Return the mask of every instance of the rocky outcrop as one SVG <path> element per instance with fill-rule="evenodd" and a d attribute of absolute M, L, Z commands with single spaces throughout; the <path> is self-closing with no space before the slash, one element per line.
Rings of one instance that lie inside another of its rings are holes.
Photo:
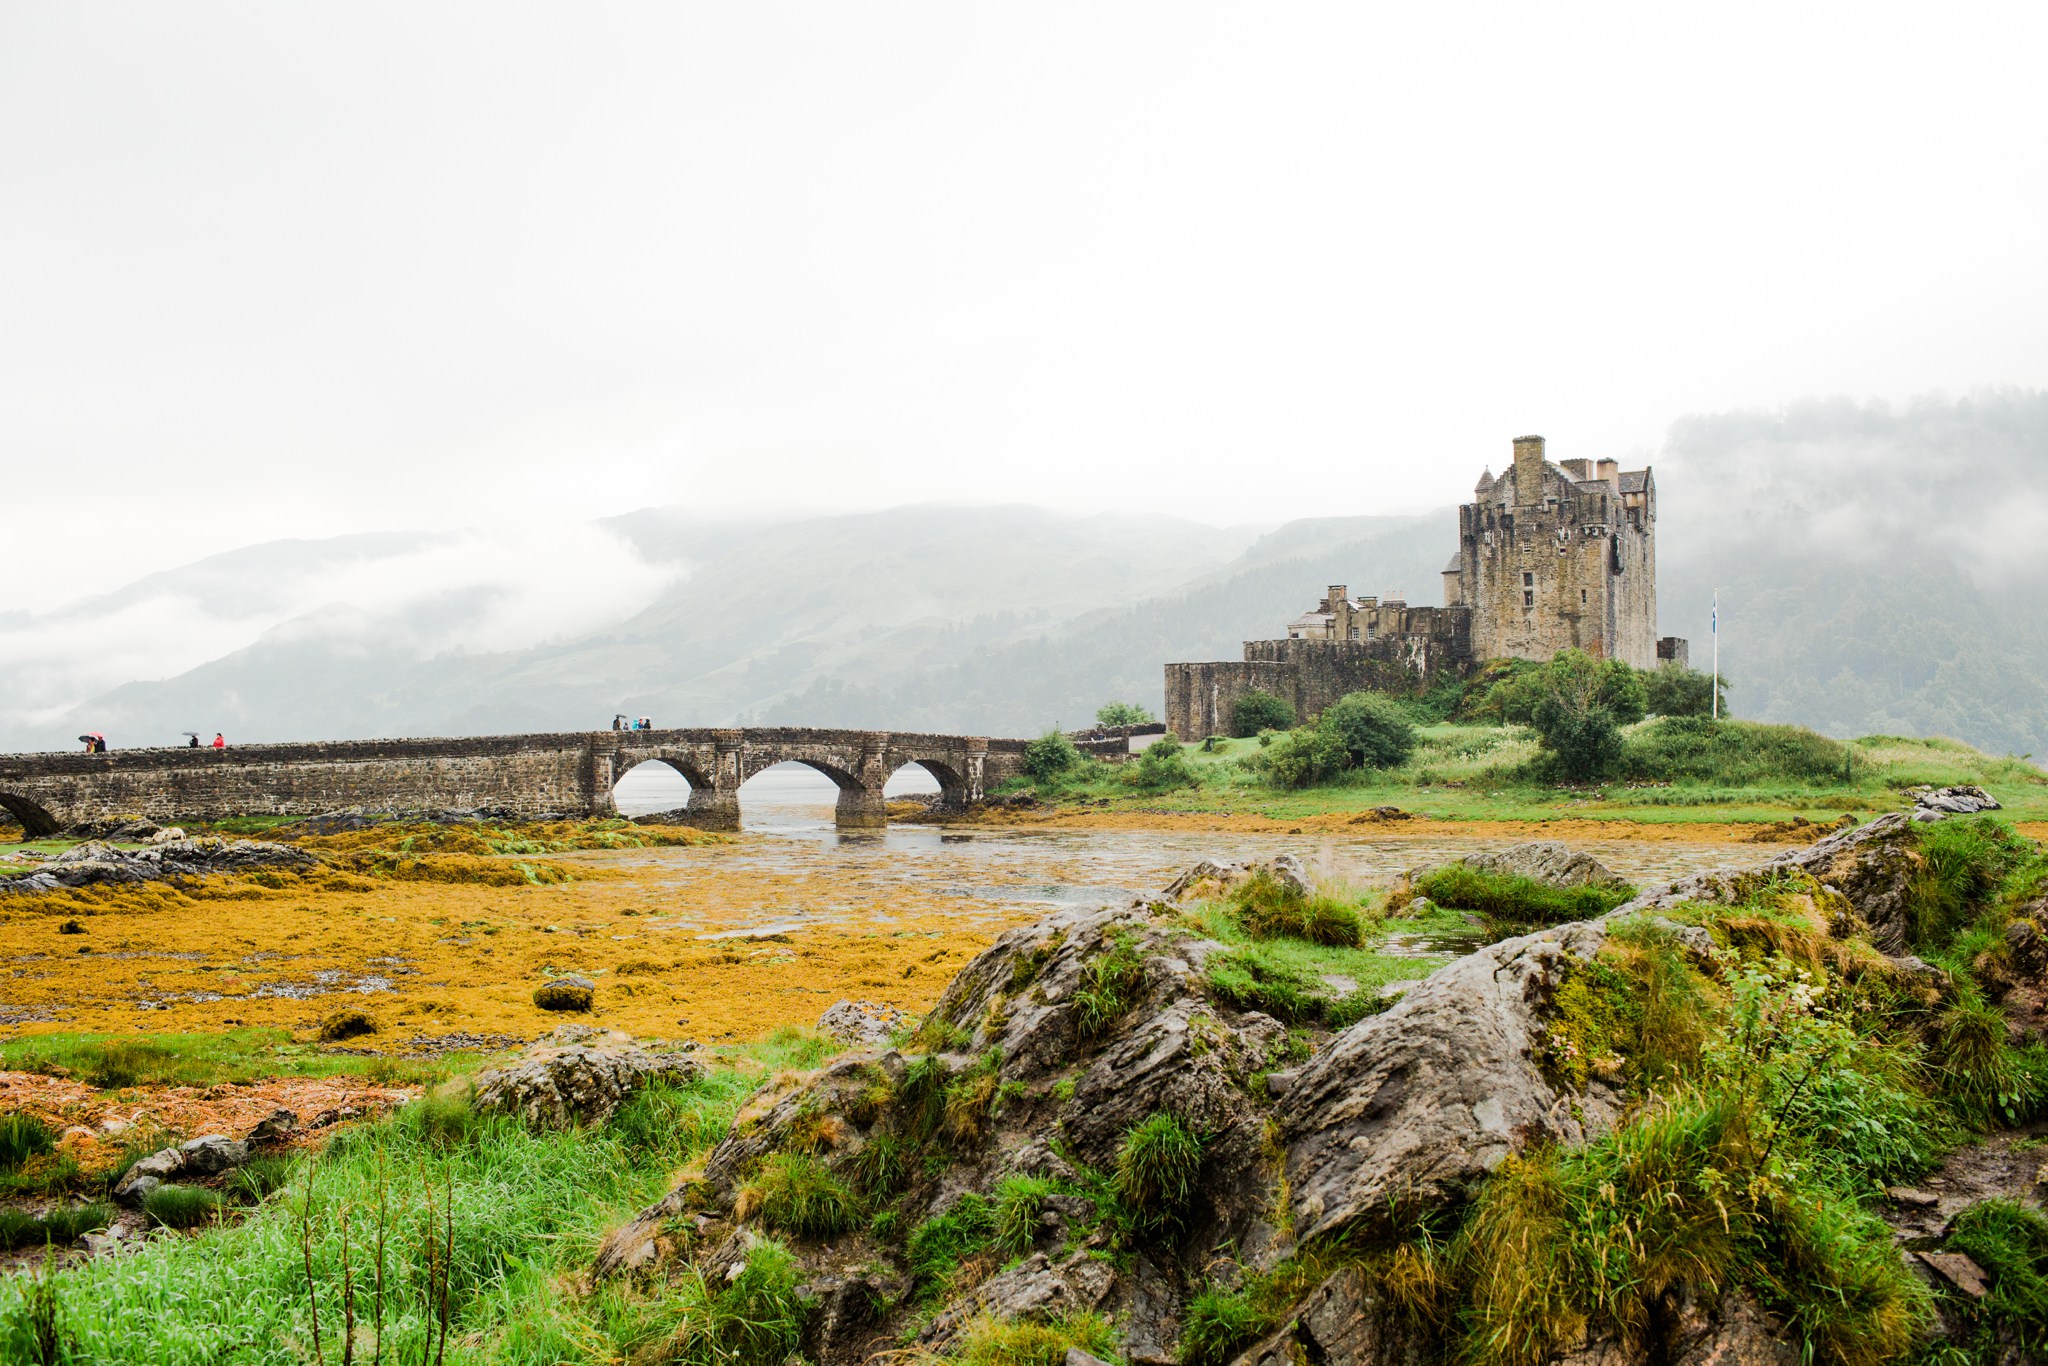
<path fill-rule="evenodd" d="M 1614 1122 L 1620 1096 L 1596 1082 L 1582 1095 L 1549 1081 L 1537 1063 L 1548 1004 L 1574 964 L 1590 961 L 1607 937 L 1603 923 L 1567 925 L 1499 943 L 1446 966 L 1406 992 L 1394 1006 L 1338 1035 L 1287 1082 L 1277 1115 L 1286 1139 L 1286 1171 L 1297 1237 L 1305 1240 L 1339 1228 L 1383 1230 L 1392 1222 L 1466 1197 L 1509 1155 L 1534 1142 L 1580 1143 Z"/>
<path fill-rule="evenodd" d="M 1704 871 L 1644 891 L 1615 912 L 1615 916 L 1676 907 L 1687 902 L 1738 903 L 1781 873 L 1796 872 L 1810 876 L 1824 891 L 1838 897 L 1849 916 L 1833 926 L 1839 938 L 1864 930 L 1875 947 L 1888 954 L 1904 953 L 1909 931 L 1911 882 L 1921 862 L 1917 830 L 1904 814 L 1890 813 L 1862 826 L 1835 833 L 1813 844 L 1776 855 L 1759 866 Z"/>
<path fill-rule="evenodd" d="M 818 1030 L 827 1036 L 847 1045 L 864 1048 L 885 1047 L 896 1033 L 914 1024 L 917 1018 L 896 1007 L 870 1001 L 841 1000 L 827 1009 L 819 1020 Z"/>
<path fill-rule="evenodd" d="M 113 1198 L 125 1206 L 140 1207 L 150 1194 L 164 1184 L 182 1178 L 203 1179 L 229 1171 L 246 1163 L 249 1155 L 249 1144 L 220 1135 L 203 1135 L 175 1147 L 167 1147 L 139 1159 L 130 1166 L 113 1188 Z"/>
<path fill-rule="evenodd" d="M 2002 809 L 2000 804 L 1980 786 L 1963 785 L 1938 788 L 1921 788 L 1912 790 L 1915 805 L 1911 818 L 1917 822 L 1934 822 L 1953 815 L 1967 815 Z"/>
<path fill-rule="evenodd" d="M 1625 885 L 1623 880 L 1589 854 L 1557 841 L 1530 841 L 1467 856 L 1458 862 L 1475 871 L 1501 876 L 1518 876 L 1561 887 Z"/>
<path fill-rule="evenodd" d="M 1340 1270 L 1311 1291 L 1283 1326 L 1235 1359 L 1231 1366 L 1296 1366 L 1305 1361 L 1326 1366 L 1420 1366 L 1426 1359 L 1426 1343 L 1409 1318 L 1376 1289 L 1363 1269 L 1355 1266 Z"/>
<path fill-rule="evenodd" d="M 229 840 L 211 836 L 168 841 L 139 849 L 115 849 L 99 841 L 80 844 L 49 859 L 34 872 L 0 879 L 0 895 L 34 895 L 62 889 L 123 884 L 271 868 L 305 869 L 318 862 L 312 853 L 289 845 L 263 841 Z"/>
<path fill-rule="evenodd" d="M 487 1070 L 477 1076 L 473 1105 L 479 1112 L 514 1115 L 533 1128 L 566 1128 L 609 1119 L 639 1088 L 653 1081 L 689 1082 L 703 1076 L 703 1063 L 690 1052 L 648 1052 L 623 1033 L 566 1025 L 524 1051 L 516 1061 L 506 1067 Z"/>

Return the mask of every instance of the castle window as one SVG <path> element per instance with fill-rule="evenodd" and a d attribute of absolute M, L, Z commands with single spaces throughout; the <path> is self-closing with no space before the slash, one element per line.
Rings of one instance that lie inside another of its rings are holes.
<path fill-rule="evenodd" d="M 1361 638 L 1361 633 L 1360 628 L 1356 626 L 1351 626 L 1349 633 L 1350 639 L 1357 640 Z"/>
<path fill-rule="evenodd" d="M 1525 589 L 1523 593 L 1523 605 L 1526 609 L 1533 608 L 1535 595 L 1533 590 Z"/>
<path fill-rule="evenodd" d="M 1586 589 L 1582 588 L 1581 591 L 1581 602 L 1582 606 L 1587 604 L 1588 600 L 1588 594 Z"/>
<path fill-rule="evenodd" d="M 1522 581 L 1525 588 L 1534 587 L 1535 579 L 1533 572 L 1524 571 L 1522 575 Z"/>

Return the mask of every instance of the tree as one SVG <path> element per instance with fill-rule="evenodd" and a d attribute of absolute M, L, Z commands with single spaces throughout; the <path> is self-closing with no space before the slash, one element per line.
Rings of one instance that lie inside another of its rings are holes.
<path fill-rule="evenodd" d="M 1619 726 L 1642 719 L 1647 709 L 1647 691 L 1640 673 L 1619 661 L 1597 659 L 1579 650 L 1561 652 L 1540 672 L 1540 695 L 1530 719 L 1544 749 L 1553 755 L 1562 776 L 1571 781 L 1592 781 L 1609 776 L 1620 762 L 1623 744 Z"/>
<path fill-rule="evenodd" d="M 1149 710 L 1137 704 L 1115 701 L 1110 701 L 1099 708 L 1096 717 L 1098 725 L 1106 727 L 1140 726 L 1153 723 L 1157 720 Z"/>
<path fill-rule="evenodd" d="M 1131 785 L 1149 791 L 1159 791 L 1171 788 L 1200 786 L 1200 779 L 1187 755 L 1186 748 L 1169 732 L 1141 751 L 1127 768 L 1126 779 Z"/>
<path fill-rule="evenodd" d="M 1076 747 L 1063 733 L 1053 730 L 1028 743 L 1024 749 L 1023 764 L 1026 771 L 1035 781 L 1042 782 L 1056 778 L 1079 765 L 1081 757 Z"/>
<path fill-rule="evenodd" d="M 1347 752 L 1347 767 L 1385 768 L 1401 764 L 1416 747 L 1415 729 L 1397 703 L 1382 695 L 1355 691 L 1324 710 L 1317 727 L 1331 736 Z"/>
<path fill-rule="evenodd" d="M 1648 712 L 1663 717 L 1710 716 L 1714 714 L 1714 679 L 1712 675 L 1672 663 L 1668 663 L 1645 675 Z M 1724 677 L 1719 684 L 1721 692 L 1719 714 L 1724 717 L 1729 714 L 1725 694 L 1730 684 Z"/>
<path fill-rule="evenodd" d="M 1265 691 L 1254 689 L 1242 694 L 1233 705 L 1231 717 L 1233 737 L 1249 737 L 1267 729 L 1284 730 L 1294 726 L 1295 712 L 1291 704 L 1283 699 Z"/>

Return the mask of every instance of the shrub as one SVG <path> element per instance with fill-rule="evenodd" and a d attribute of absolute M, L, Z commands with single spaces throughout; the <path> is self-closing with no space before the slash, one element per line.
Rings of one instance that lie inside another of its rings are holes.
<path fill-rule="evenodd" d="M 1348 757 L 1348 766 L 1379 769 L 1404 763 L 1416 746 L 1415 729 L 1398 704 L 1383 696 L 1367 692 L 1354 692 L 1340 699 L 1323 712 L 1316 726 L 1342 746 Z"/>
<path fill-rule="evenodd" d="M 143 1211 L 155 1222 L 169 1228 L 186 1229 L 217 1220 L 226 1203 L 216 1192 L 200 1187 L 165 1184 L 151 1191 L 143 1200 Z"/>
<path fill-rule="evenodd" d="M 1627 739 L 1622 760 L 1623 772 L 1634 778 L 1659 781 L 1689 780 L 1735 786 L 1755 786 L 1773 783 L 1813 784 L 1842 782 L 1850 771 L 1853 752 L 1846 746 L 1801 727 L 1680 716 L 1660 719 Z"/>
<path fill-rule="evenodd" d="M 818 1158 L 803 1153 L 778 1153 L 764 1160 L 753 1179 L 741 1188 L 734 1213 L 743 1219 L 756 1214 L 765 1225 L 800 1237 L 827 1238 L 857 1227 L 863 1219 L 858 1199 Z"/>
<path fill-rule="evenodd" d="M 1662 717 L 1711 717 L 1714 713 L 1714 676 L 1673 663 L 1666 663 L 1643 675 L 1648 713 Z M 1725 717 L 1729 714 L 1724 694 L 1730 685 L 1725 677 L 1718 682 L 1722 693 L 1718 715 Z"/>
<path fill-rule="evenodd" d="M 1286 733 L 1264 748 L 1253 762 L 1269 781 L 1281 787 L 1304 788 L 1326 782 L 1343 772 L 1349 765 L 1349 753 L 1336 735 L 1319 727 L 1303 727 Z"/>
<path fill-rule="evenodd" d="M 1022 760 L 1025 771 L 1037 782 L 1054 781 L 1080 764 L 1081 756 L 1074 744 L 1061 732 L 1053 730 L 1026 744 Z"/>
<path fill-rule="evenodd" d="M 1174 788 L 1199 786 L 1200 778 L 1187 756 L 1187 749 L 1169 732 L 1145 748 L 1125 770 L 1125 781 L 1144 791 L 1161 791 Z"/>
<path fill-rule="evenodd" d="M 22 1112 L 0 1116 L 0 1173 L 15 1171 L 31 1158 L 52 1152 L 55 1138 L 46 1124 L 34 1116 Z"/>
<path fill-rule="evenodd" d="M 1128 1238 L 1139 1239 L 1170 1235 L 1180 1229 L 1192 1205 L 1203 1160 L 1205 1140 L 1173 1114 L 1157 1113 L 1129 1129 L 1120 1147 L 1109 1185 L 1120 1223 Z"/>
<path fill-rule="evenodd" d="M 1362 942 L 1365 926 L 1357 907 L 1327 894 L 1306 895 L 1262 869 L 1233 887 L 1229 895 L 1241 927 L 1254 938 L 1292 937 L 1327 946 L 1356 947 Z"/>
<path fill-rule="evenodd" d="M 1254 689 L 1242 694 L 1233 705 L 1231 716 L 1231 735 L 1238 738 L 1253 736 L 1264 730 L 1286 730 L 1293 726 L 1296 718 L 1293 706 L 1284 699 L 1262 690 Z"/>
<path fill-rule="evenodd" d="M 1104 704 L 1096 714 L 1096 724 L 1106 727 L 1140 726 L 1154 723 L 1157 718 L 1147 709 L 1136 704 L 1112 701 Z"/>
<path fill-rule="evenodd" d="M 1566 699 L 1546 697 L 1537 707 L 1532 723 L 1543 747 L 1552 757 L 1559 776 L 1570 782 L 1591 782 L 1610 776 L 1620 764 L 1625 745 L 1615 715 L 1600 706 L 1575 706 Z"/>

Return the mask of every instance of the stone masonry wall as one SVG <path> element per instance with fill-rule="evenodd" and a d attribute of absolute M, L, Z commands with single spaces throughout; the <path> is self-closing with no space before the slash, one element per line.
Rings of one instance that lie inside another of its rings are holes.
<path fill-rule="evenodd" d="M 800 761 L 827 773 L 842 789 L 842 817 L 867 824 L 880 817 L 882 782 L 905 763 L 918 763 L 936 774 L 949 799 L 965 803 L 1021 770 L 1022 740 L 784 728 L 573 733 L 182 748 L 0 755 L 0 804 L 32 831 L 100 817 L 141 816 L 160 821 L 254 815 L 298 816 L 352 807 L 404 810 L 503 808 L 517 816 L 613 814 L 613 781 L 639 761 L 668 761 L 693 781 L 693 809 L 703 795 L 729 825 L 737 823 L 737 790 L 747 777 L 780 761 Z"/>

